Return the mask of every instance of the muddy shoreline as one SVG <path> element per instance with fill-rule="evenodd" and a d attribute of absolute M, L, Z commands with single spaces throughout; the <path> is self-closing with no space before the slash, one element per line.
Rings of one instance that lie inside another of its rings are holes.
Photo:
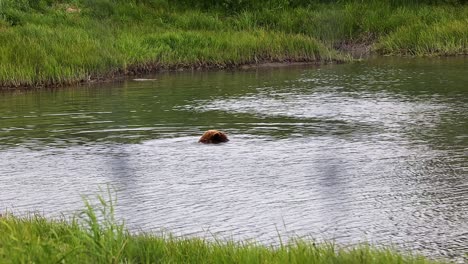
<path fill-rule="evenodd" d="M 329 64 L 341 64 L 346 62 L 346 60 L 327 60 L 329 61 L 301 59 L 302 60 L 295 60 L 273 61 L 265 60 L 242 64 L 211 64 L 185 65 L 165 65 L 158 63 L 154 63 L 142 64 L 131 66 L 124 70 L 121 69 L 101 75 L 90 75 L 88 78 L 75 81 L 52 83 L 41 83 L 29 85 L 0 85 L 0 91 L 25 90 L 30 90 L 56 88 L 71 86 L 91 85 L 93 84 L 115 82 L 134 79 L 141 81 L 142 77 L 153 74 L 168 72 L 195 71 L 237 70 L 247 70 L 261 68 L 273 68 L 297 66 L 315 66 Z"/>

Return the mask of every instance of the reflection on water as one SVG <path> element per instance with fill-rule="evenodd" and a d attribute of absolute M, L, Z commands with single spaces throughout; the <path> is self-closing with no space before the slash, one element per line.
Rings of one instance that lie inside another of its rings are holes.
<path fill-rule="evenodd" d="M 177 234 L 207 236 L 214 234 L 225 238 L 253 239 L 266 243 L 278 243 L 278 236 L 303 236 L 336 241 L 345 245 L 366 242 L 412 250 L 434 257 L 446 257 L 463 263 L 463 253 L 468 251 L 468 119 L 467 58 L 421 60 L 377 60 L 362 64 L 330 65 L 320 67 L 263 69 L 240 72 L 207 72 L 160 74 L 151 82 L 128 82 L 88 87 L 34 91 L 0 93 L 0 207 L 19 213 L 35 210 L 53 216 L 83 208 L 80 195 L 95 194 L 99 186 L 112 185 L 117 189 L 119 214 L 135 230 L 168 230 Z M 220 145 L 201 145 L 196 142 L 203 131 L 213 127 L 230 133 L 231 142 Z"/>

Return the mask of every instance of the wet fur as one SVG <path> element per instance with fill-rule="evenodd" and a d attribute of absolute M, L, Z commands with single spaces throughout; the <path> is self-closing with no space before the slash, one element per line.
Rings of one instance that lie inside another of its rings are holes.
<path fill-rule="evenodd" d="M 220 131 L 216 130 L 209 130 L 205 132 L 199 140 L 198 142 L 200 143 L 209 144 L 215 144 L 222 143 L 230 141 L 229 140 L 226 134 Z"/>

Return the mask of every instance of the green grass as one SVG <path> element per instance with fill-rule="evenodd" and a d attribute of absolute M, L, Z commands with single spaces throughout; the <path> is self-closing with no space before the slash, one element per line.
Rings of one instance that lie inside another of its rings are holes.
<path fill-rule="evenodd" d="M 393 263 L 442 263 L 419 256 L 398 253 L 389 249 L 379 249 L 365 245 L 352 248 L 342 248 L 330 243 L 318 244 L 312 241 L 297 240 L 276 247 L 244 242 L 222 241 L 218 240 L 210 242 L 200 238 L 177 238 L 171 235 L 133 234 L 128 231 L 123 223 L 119 223 L 114 217 L 114 203 L 113 199 L 106 200 L 100 197 L 100 204 L 94 207 L 86 200 L 86 210 L 69 220 L 49 220 L 43 217 L 36 215 L 21 218 L 10 215 L 0 216 L 0 263 L 182 263 L 318 263 L 348 263 L 378 263 L 382 264 Z"/>
<path fill-rule="evenodd" d="M 468 15 L 464 18 L 446 21 L 440 23 L 429 25 L 422 23 L 416 23 L 402 27 L 393 33 L 382 38 L 380 42 L 376 46 L 379 53 L 386 54 L 413 55 L 421 56 L 429 54 L 436 55 L 464 55 L 468 54 Z"/>
<path fill-rule="evenodd" d="M 313 1 L 291 0 L 250 1 L 230 0 L 221 1 L 159 0 L 0 0 L 0 87 L 38 86 L 59 85 L 111 78 L 118 75 L 152 72 L 163 69 L 216 67 L 221 68 L 266 62 L 328 62 L 349 60 L 349 56 L 335 50 L 345 43 L 364 43 L 373 47 L 375 52 L 386 54 L 426 56 L 468 54 L 468 6 L 459 4 L 448 4 L 462 1 L 409 1 L 407 5 L 400 1 L 351 1 Z M 435 2 L 439 5 L 427 5 Z"/>

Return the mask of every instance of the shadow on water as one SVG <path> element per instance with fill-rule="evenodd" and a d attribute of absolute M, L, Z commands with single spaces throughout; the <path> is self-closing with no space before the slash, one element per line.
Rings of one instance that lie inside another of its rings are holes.
<path fill-rule="evenodd" d="M 447 257 L 461 263 L 468 248 L 468 187 L 466 179 L 468 168 L 468 119 L 467 58 L 413 59 L 384 58 L 356 64 L 229 71 L 164 73 L 147 77 L 156 80 L 148 82 L 128 81 L 91 86 L 45 90 L 0 93 L 0 208 L 10 208 L 22 212 L 36 210 L 52 215 L 82 208 L 81 195 L 96 193 L 98 186 L 109 184 L 115 187 L 119 200 L 118 213 L 136 230 L 157 230 L 163 227 L 176 234 L 205 236 L 207 232 L 236 239 L 254 239 L 267 243 L 276 243 L 278 231 L 281 235 L 308 236 L 349 244 L 367 242 L 413 250 L 433 257 Z M 203 131 L 214 128 L 226 131 L 231 139 L 229 143 L 215 146 L 198 144 L 197 140 Z"/>

